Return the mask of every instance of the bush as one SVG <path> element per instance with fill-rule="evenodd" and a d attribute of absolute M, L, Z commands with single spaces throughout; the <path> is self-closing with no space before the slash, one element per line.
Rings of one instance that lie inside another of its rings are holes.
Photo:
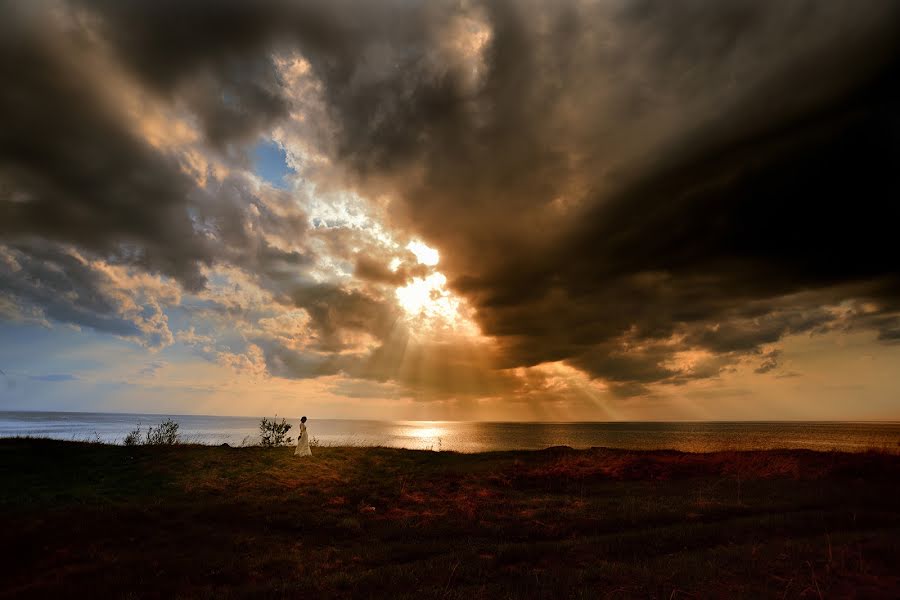
<path fill-rule="evenodd" d="M 152 426 L 148 428 L 144 442 L 145 445 L 173 445 L 178 443 L 179 439 L 178 430 L 180 425 L 170 418 L 168 418 L 155 427 Z"/>
<path fill-rule="evenodd" d="M 133 430 L 126 435 L 123 441 L 125 446 L 135 446 L 141 444 L 141 427 L 139 423 Z"/>
<path fill-rule="evenodd" d="M 293 442 L 291 437 L 286 437 L 287 432 L 293 427 L 286 422 L 283 417 L 280 423 L 275 419 L 270 421 L 265 416 L 261 419 L 259 428 L 260 430 L 260 444 L 264 447 L 273 447 L 285 445 L 289 445 Z"/>

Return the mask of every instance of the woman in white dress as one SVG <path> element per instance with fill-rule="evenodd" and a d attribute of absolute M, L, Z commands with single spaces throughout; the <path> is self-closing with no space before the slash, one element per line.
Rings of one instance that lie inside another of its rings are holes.
<path fill-rule="evenodd" d="M 312 455 L 309 443 L 309 439 L 306 425 L 307 417 L 303 416 L 301 420 L 297 445 L 295 452 L 295 456 L 310 456 Z"/>

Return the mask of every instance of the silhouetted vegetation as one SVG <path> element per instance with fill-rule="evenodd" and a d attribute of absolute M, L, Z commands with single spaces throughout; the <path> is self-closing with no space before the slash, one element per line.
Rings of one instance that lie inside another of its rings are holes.
<path fill-rule="evenodd" d="M 125 436 L 123 443 L 126 446 L 135 446 L 141 443 L 141 427 L 140 422 L 136 427 Z"/>
<path fill-rule="evenodd" d="M 113 446 L 38 439 L 0 439 L 0 547 L 17 548 L 0 563 L 0 589 L 12 597 L 71 595 L 72 590 L 89 590 L 95 597 L 126 597 L 131 593 L 156 597 L 234 597 L 545 598 L 897 598 L 900 557 L 900 458 L 896 454 L 795 451 L 726 452 L 706 454 L 558 448 L 535 452 L 500 452 L 471 455 L 376 448 L 321 447 L 311 459 L 297 460 L 289 448 L 185 446 Z"/>
<path fill-rule="evenodd" d="M 127 434 L 123 440 L 123 445 L 131 447 L 142 444 L 147 445 L 174 445 L 180 443 L 179 428 L 179 424 L 170 418 L 168 418 L 155 426 L 150 426 L 142 439 L 141 434 L 141 425 L 139 424 L 131 431 Z"/>
<path fill-rule="evenodd" d="M 272 420 L 268 420 L 265 416 L 261 419 L 259 427 L 260 431 L 260 445 L 264 447 L 273 447 L 292 444 L 292 438 L 285 436 L 292 427 L 292 425 L 287 423 L 284 418 L 278 423 L 277 416 Z"/>
<path fill-rule="evenodd" d="M 173 445 L 179 443 L 179 424 L 170 418 L 168 418 L 155 427 L 152 426 L 148 428 L 144 443 L 148 445 Z"/>

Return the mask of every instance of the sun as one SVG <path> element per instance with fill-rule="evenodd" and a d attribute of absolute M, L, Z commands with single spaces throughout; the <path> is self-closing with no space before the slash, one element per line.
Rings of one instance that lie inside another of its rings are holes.
<path fill-rule="evenodd" d="M 434 266 L 438 264 L 440 258 L 438 250 L 428 246 L 422 242 L 414 240 L 405 247 L 415 255 L 419 263 L 428 266 Z"/>
<path fill-rule="evenodd" d="M 407 285 L 396 290 L 396 296 L 401 307 L 410 315 L 423 315 L 430 318 L 440 317 L 446 320 L 452 320 L 457 316 L 460 302 L 446 287 L 447 278 L 442 273 L 436 272 L 424 277 L 416 277 Z"/>
<path fill-rule="evenodd" d="M 477 333 L 478 329 L 468 316 L 468 311 L 463 299 L 455 295 L 447 286 L 447 277 L 442 273 L 435 270 L 425 276 L 415 277 L 404 286 L 395 290 L 397 301 L 406 314 L 406 321 L 418 331 L 430 331 L 447 330 L 463 333 Z M 419 241 L 413 241 L 406 246 L 416 257 L 418 262 L 426 266 L 433 267 L 439 263 L 440 257 L 438 251 Z"/>

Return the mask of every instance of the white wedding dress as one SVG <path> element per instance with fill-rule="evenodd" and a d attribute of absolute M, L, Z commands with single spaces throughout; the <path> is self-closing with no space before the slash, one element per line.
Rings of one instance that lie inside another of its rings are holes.
<path fill-rule="evenodd" d="M 309 443 L 309 439 L 306 424 L 301 422 L 300 427 L 300 434 L 298 438 L 297 446 L 295 452 L 295 456 L 310 456 L 312 455 Z"/>

